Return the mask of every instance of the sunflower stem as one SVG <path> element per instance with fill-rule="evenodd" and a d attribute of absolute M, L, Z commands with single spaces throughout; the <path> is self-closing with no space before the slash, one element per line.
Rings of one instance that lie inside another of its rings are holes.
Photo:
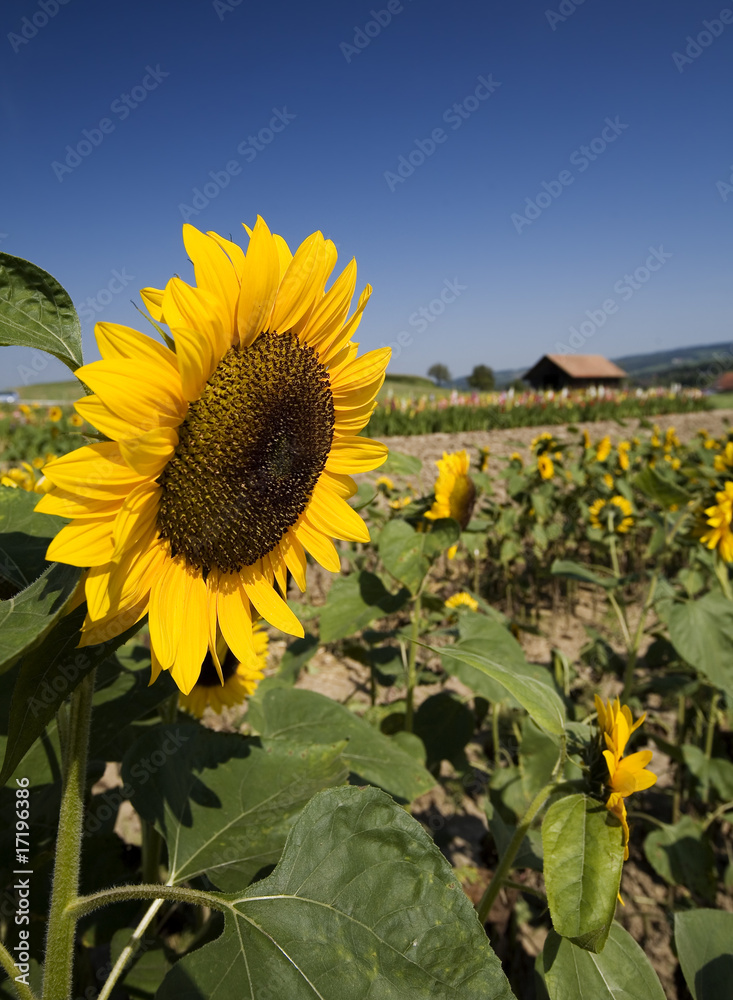
<path fill-rule="evenodd" d="M 159 899 L 187 903 L 194 906 L 208 906 L 213 909 L 225 912 L 233 908 L 228 900 L 218 895 L 181 886 L 154 884 L 134 884 L 110 888 L 85 896 L 75 898 L 67 906 L 67 913 L 74 915 L 77 920 L 83 916 L 111 903 L 131 900 L 148 899 L 154 900 Z M 53 1000 L 59 1000 L 56 996 Z"/>
<path fill-rule="evenodd" d="M 76 900 L 78 890 L 82 841 L 83 802 L 95 671 L 91 671 L 71 694 L 68 724 L 68 741 L 65 754 L 66 765 L 64 769 L 55 861 L 48 920 L 42 996 L 42 1000 L 58 1000 L 71 994 L 75 932 L 78 916 L 69 910 L 69 905 Z"/>
<path fill-rule="evenodd" d="M 422 588 L 420 588 L 415 596 L 412 611 L 412 620 L 411 639 L 407 669 L 407 680 L 405 730 L 409 732 L 413 732 L 414 706 L 414 689 L 416 685 L 416 664 L 417 644 L 419 637 L 421 610 L 421 600 Z"/>
<path fill-rule="evenodd" d="M 131 936 L 127 944 L 120 954 L 106 981 L 98 996 L 98 1000 L 108 1000 L 116 983 L 139 948 L 144 934 L 156 913 L 165 901 L 159 898 L 153 901 Z"/>
<path fill-rule="evenodd" d="M 11 954 L 0 941 L 0 964 L 6 973 L 16 992 L 20 1000 L 37 1000 L 36 996 L 31 989 L 23 980 L 18 978 L 22 973 L 15 963 L 14 959 Z"/>
<path fill-rule="evenodd" d="M 715 730 L 719 697 L 719 693 L 714 691 L 711 699 L 705 743 L 705 756 L 707 761 L 711 761 L 713 741 Z M 709 800 L 709 768 L 703 783 L 702 800 L 706 805 Z"/>

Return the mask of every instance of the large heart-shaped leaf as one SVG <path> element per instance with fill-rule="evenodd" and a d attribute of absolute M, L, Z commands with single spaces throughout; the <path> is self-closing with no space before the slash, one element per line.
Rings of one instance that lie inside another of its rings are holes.
<path fill-rule="evenodd" d="M 403 588 L 395 594 L 389 592 L 380 578 L 372 573 L 364 571 L 335 579 L 329 592 L 328 599 L 320 618 L 320 637 L 323 642 L 330 642 L 354 635 L 375 619 L 396 612 L 405 605 L 410 595 L 407 589 Z"/>
<path fill-rule="evenodd" d="M 74 371 L 82 364 L 81 331 L 78 317 L 68 294 L 55 278 L 39 267 L 21 258 L 0 252 L 0 345 L 30 347 L 52 354 Z"/>
<path fill-rule="evenodd" d="M 644 844 L 644 851 L 648 861 L 659 875 L 671 885 L 681 885 L 711 902 L 715 900 L 717 879 L 714 854 L 702 824 L 688 816 L 684 816 L 675 824 L 664 824 L 647 835 Z"/>
<path fill-rule="evenodd" d="M 321 791 L 304 809 L 290 835 L 276 871 L 243 893 L 229 897 L 223 936 L 180 961 L 167 976 L 156 996 L 160 1000 L 351 1000 L 509 1000 L 513 995 L 477 916 L 448 863 L 418 823 L 378 789 L 349 787 Z"/>
<path fill-rule="evenodd" d="M 678 653 L 714 686 L 725 692 L 733 700 L 733 604 L 721 594 L 709 593 L 700 599 L 663 606 L 660 610 L 668 625 L 671 642 Z"/>
<path fill-rule="evenodd" d="M 733 913 L 709 909 L 698 909 L 692 911 L 676 913 L 674 931 L 676 949 L 687 985 L 694 1000 L 725 1000 L 729 997 L 733 980 Z"/>
<path fill-rule="evenodd" d="M 331 699 L 315 692 L 299 689 L 279 689 L 268 690 L 262 699 L 253 699 L 250 704 L 250 722 L 267 740 L 294 740 L 300 743 L 349 741 L 343 752 L 350 769 L 357 781 L 366 782 L 379 786 L 398 798 L 410 802 L 434 786 L 436 781 L 414 756 L 402 749 L 394 740 Z"/>
<path fill-rule="evenodd" d="M 583 794 L 573 794 L 559 799 L 549 808 L 542 825 L 545 885 L 554 929 L 582 948 L 596 953 L 603 950 L 614 916 L 623 862 L 623 834 L 619 821 L 611 815 L 603 804 Z"/>
<path fill-rule="evenodd" d="M 66 519 L 52 515 L 34 512 L 39 499 L 37 494 L 20 489 L 0 487 L 0 578 L 15 591 L 28 587 L 49 565 L 45 556 L 49 544 L 61 528 L 67 523 Z"/>
<path fill-rule="evenodd" d="M 303 745 L 290 742 L 270 742 L 266 746 L 237 734 L 211 731 L 197 724 L 157 725 L 133 743 L 123 759 L 122 774 L 125 790 L 139 814 L 157 827 L 167 842 L 169 878 L 173 882 L 185 881 L 205 872 L 213 883 L 225 891 L 248 885 L 259 870 L 277 862 L 295 817 L 317 790 L 346 781 L 348 769 L 341 755 L 344 743 Z"/>
<path fill-rule="evenodd" d="M 81 571 L 75 567 L 55 563 L 48 566 L 39 579 L 15 596 L 0 602 L 0 674 L 9 669 L 23 653 L 36 646 L 53 627 L 55 622 L 63 615 L 76 591 Z"/>

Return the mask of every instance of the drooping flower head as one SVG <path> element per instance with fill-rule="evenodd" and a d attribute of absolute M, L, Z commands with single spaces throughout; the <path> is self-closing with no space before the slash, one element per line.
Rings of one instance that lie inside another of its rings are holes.
<path fill-rule="evenodd" d="M 436 462 L 439 472 L 434 488 L 435 500 L 430 510 L 425 513 L 425 517 L 432 520 L 447 518 L 452 518 L 460 524 L 461 529 L 465 529 L 470 520 L 476 496 L 476 491 L 473 481 L 469 475 L 470 461 L 467 451 L 463 451 L 454 453 L 444 453 L 442 459 Z"/>
<path fill-rule="evenodd" d="M 644 721 L 645 713 L 635 723 L 628 705 L 621 706 L 618 697 L 613 703 L 609 700 L 606 704 L 596 694 L 595 699 L 599 727 L 606 748 L 603 753 L 609 772 L 605 783 L 610 793 L 606 803 L 607 808 L 617 816 L 622 825 L 624 838 L 624 860 L 628 859 L 629 827 L 624 799 L 635 792 L 651 787 L 658 777 L 645 769 L 653 757 L 651 750 L 640 751 L 624 758 L 623 754 L 630 736 Z"/>
<path fill-rule="evenodd" d="M 733 532 L 730 527 L 733 520 L 733 482 L 729 481 L 724 484 L 724 490 L 716 493 L 716 504 L 706 509 L 708 529 L 700 537 L 701 542 L 711 550 L 717 550 L 721 558 L 726 562 L 733 562 Z"/>
<path fill-rule="evenodd" d="M 44 470 L 55 489 L 40 501 L 38 509 L 73 519 L 49 546 L 48 558 L 90 568 L 86 578 L 87 615 L 81 645 L 90 645 L 118 635 L 148 613 L 153 677 L 166 668 L 184 694 L 194 687 L 208 649 L 216 665 L 221 638 L 239 663 L 253 654 L 252 622 L 258 615 L 281 630 L 302 637 L 302 626 L 285 601 L 288 570 L 301 590 L 305 588 L 306 550 L 329 571 L 338 571 L 341 562 L 330 537 L 366 542 L 370 537 L 363 521 L 346 501 L 357 490 L 350 474 L 375 469 L 386 459 L 386 446 L 358 435 L 370 418 L 390 353 L 388 347 L 358 357 L 354 336 L 372 289 L 367 285 L 351 318 L 347 318 L 357 276 L 353 260 L 326 291 L 325 286 L 338 257 L 333 243 L 316 231 L 295 252 L 258 217 L 246 253 L 235 243 L 185 224 L 183 242 L 194 267 L 196 287 L 174 276 L 163 290 L 148 288 L 141 294 L 155 322 L 168 325 L 174 349 L 128 327 L 99 323 L 95 332 L 103 360 L 86 365 L 76 374 L 95 393 L 74 404 L 78 413 L 111 440 L 82 448 L 50 463 Z"/>
<path fill-rule="evenodd" d="M 252 632 L 253 650 L 246 662 L 238 662 L 232 652 L 224 649 L 220 658 L 221 676 L 210 653 L 206 654 L 198 681 L 187 695 L 179 695 L 179 708 L 201 719 L 207 706 L 219 715 L 224 707 L 231 707 L 243 704 L 255 691 L 264 674 L 268 651 L 268 636 L 259 624 L 255 624 Z"/>
<path fill-rule="evenodd" d="M 626 533 L 633 525 L 633 509 L 631 503 L 624 497 L 619 494 L 607 500 L 602 498 L 596 499 L 589 509 L 590 520 L 593 527 L 609 530 L 618 533 Z"/>

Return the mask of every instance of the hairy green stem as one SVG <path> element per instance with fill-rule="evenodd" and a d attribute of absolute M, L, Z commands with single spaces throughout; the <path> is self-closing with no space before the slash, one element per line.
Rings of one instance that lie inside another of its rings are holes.
<path fill-rule="evenodd" d="M 66 912 L 73 915 L 78 919 L 97 909 L 115 902 L 142 899 L 153 899 L 170 900 L 197 905 L 203 905 L 225 912 L 232 908 L 229 901 L 215 894 L 179 886 L 155 884 L 136 884 L 109 888 L 89 895 L 76 898 L 68 904 Z"/>
<path fill-rule="evenodd" d="M 22 981 L 18 981 L 17 977 L 22 975 L 10 953 L 0 941 L 0 964 L 5 971 L 20 1000 L 37 1000 L 36 996 L 31 989 Z"/>
<path fill-rule="evenodd" d="M 69 903 L 76 899 L 78 890 L 82 841 L 83 802 L 95 671 L 91 671 L 71 694 L 68 724 L 68 743 L 64 754 L 66 762 L 63 778 L 61 803 L 57 836 L 55 861 L 48 920 L 42 996 L 42 1000 L 60 1000 L 70 995 L 71 991 L 74 954 L 74 941 L 77 917 L 68 910 Z"/>

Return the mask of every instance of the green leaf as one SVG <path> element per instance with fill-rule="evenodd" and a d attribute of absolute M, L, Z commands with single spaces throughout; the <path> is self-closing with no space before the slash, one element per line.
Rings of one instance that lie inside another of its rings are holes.
<path fill-rule="evenodd" d="M 124 757 L 121 774 L 136 810 L 145 819 L 154 824 L 167 842 L 169 877 L 172 882 L 188 880 L 205 872 L 212 882 L 226 892 L 247 885 L 262 868 L 276 863 L 295 819 L 307 801 L 320 789 L 346 781 L 347 768 L 341 754 L 343 743 L 328 746 L 314 742 L 307 746 L 285 741 L 264 744 L 237 734 L 210 731 L 198 724 L 159 725 L 138 739 Z"/>
<path fill-rule="evenodd" d="M 675 825 L 664 824 L 660 829 L 652 831 L 646 838 L 644 848 L 646 858 L 658 874 L 671 885 L 681 885 L 712 903 L 715 899 L 716 889 L 716 871 L 714 854 L 702 826 L 688 816 L 683 816 Z"/>
<path fill-rule="evenodd" d="M 414 732 L 423 742 L 427 755 L 427 764 L 430 768 L 443 760 L 452 761 L 456 767 L 466 767 L 464 748 L 473 736 L 475 721 L 472 711 L 451 692 L 445 691 L 429 697 L 422 703 L 415 714 L 414 725 Z"/>
<path fill-rule="evenodd" d="M 574 579 L 607 589 L 612 589 L 616 586 L 618 582 L 615 577 L 601 577 L 593 572 L 585 566 L 570 560 L 563 560 L 555 559 L 552 564 L 550 570 L 553 575 Z"/>
<path fill-rule="evenodd" d="M 409 591 L 403 588 L 395 594 L 390 593 L 377 575 L 364 571 L 335 579 L 329 592 L 327 602 L 321 613 L 320 624 L 320 637 L 322 642 L 332 642 L 355 634 L 375 619 L 395 612 L 401 609 L 409 598 Z"/>
<path fill-rule="evenodd" d="M 422 469 L 423 464 L 421 460 L 415 456 L 409 455 L 390 449 L 388 457 L 384 464 L 379 469 L 379 474 L 383 475 L 409 478 L 418 476 Z"/>
<path fill-rule="evenodd" d="M 573 794 L 561 798 L 548 809 L 542 825 L 545 885 L 554 930 L 583 949 L 597 953 L 603 951 L 614 917 L 623 863 L 623 833 L 620 822 L 606 809 L 605 805 L 583 794 Z"/>
<path fill-rule="evenodd" d="M 60 617 L 64 614 L 76 591 L 81 571 L 75 567 L 55 563 L 48 566 L 39 579 L 15 596 L 0 602 L 0 673 L 5 672 L 25 653 L 42 641 Z"/>
<path fill-rule="evenodd" d="M 691 495 L 671 480 L 650 466 L 646 466 L 643 470 L 638 473 L 632 481 L 632 486 L 667 509 L 674 505 L 683 506 L 691 499 Z"/>
<path fill-rule="evenodd" d="M 448 863 L 419 824 L 380 790 L 348 787 L 321 792 L 305 807 L 288 840 L 280 862 L 273 874 L 240 895 L 230 897 L 223 936 L 179 961 L 160 986 L 156 1000 L 281 1000 L 426 1000 L 510 1000 L 512 993 L 475 912 Z"/>
<path fill-rule="evenodd" d="M 524 718 L 522 726 L 522 740 L 519 752 L 519 763 L 522 776 L 522 784 L 525 795 L 529 802 L 549 781 L 559 758 L 560 748 L 557 738 L 538 728 L 530 718 Z"/>
<path fill-rule="evenodd" d="M 733 978 L 733 913 L 709 909 L 699 909 L 691 911 L 676 913 L 674 931 L 676 949 L 685 980 L 694 1000 L 729 1000 Z"/>
<path fill-rule="evenodd" d="M 713 757 L 708 759 L 703 751 L 698 747 L 691 744 L 683 744 L 681 748 L 681 754 L 690 772 L 699 780 L 703 787 L 713 786 L 723 802 L 733 800 L 733 763 L 723 757 Z"/>
<path fill-rule="evenodd" d="M 258 712 L 250 721 L 269 740 L 294 740 L 300 743 L 349 741 L 342 753 L 356 781 L 375 784 L 408 803 L 434 786 L 436 781 L 424 767 L 390 738 L 336 702 L 318 693 L 301 689 L 274 689 L 269 691 L 258 705 Z"/>
<path fill-rule="evenodd" d="M 86 612 L 85 604 L 59 620 L 40 644 L 23 657 L 11 700 L 8 737 L 0 780 L 0 785 L 4 784 L 57 711 L 59 704 L 68 697 L 86 675 L 125 643 L 141 626 L 136 622 L 124 633 L 99 645 L 77 649 L 81 636 L 81 628 Z"/>
<path fill-rule="evenodd" d="M 424 553 L 424 533 L 418 531 L 405 521 L 396 519 L 387 523 L 380 534 L 378 546 L 379 555 L 387 571 L 414 594 L 418 591 L 430 565 Z"/>
<path fill-rule="evenodd" d="M 463 642 L 454 646 L 437 648 L 427 645 L 428 649 L 441 656 L 444 667 L 449 673 L 454 673 L 477 693 L 492 698 L 481 689 L 481 678 L 486 677 L 495 682 L 521 705 L 541 728 L 552 734 L 560 735 L 564 732 L 565 716 L 563 703 L 551 685 L 529 674 L 518 673 L 517 664 L 510 662 L 506 665 L 482 652 L 470 650 Z M 473 682 L 470 674 L 464 670 L 460 672 L 453 667 L 454 662 L 470 668 L 473 672 Z"/>
<path fill-rule="evenodd" d="M 68 294 L 55 278 L 39 267 L 21 258 L 0 252 L 0 346 L 19 346 L 42 350 L 53 355 L 74 371 L 82 364 L 81 331 L 78 317 Z"/>
<path fill-rule="evenodd" d="M 543 868 L 543 851 L 540 830 L 529 830 L 527 834 L 523 839 L 513 861 L 513 869 L 529 868 L 541 872 Z M 494 840 L 498 856 L 502 859 L 516 831 L 516 827 L 507 823 L 488 797 L 485 809 L 490 833 Z"/>
<path fill-rule="evenodd" d="M 461 532 L 459 523 L 451 518 L 443 518 L 432 521 L 427 531 L 420 533 L 423 538 L 423 551 L 428 558 L 435 557 L 444 553 L 461 539 Z"/>
<path fill-rule="evenodd" d="M 20 489 L 0 487 L 0 577 L 17 590 L 24 589 L 49 566 L 45 556 L 48 545 L 62 527 L 67 523 L 66 519 L 52 515 L 35 512 L 34 508 L 40 499 L 38 494 Z"/>
<path fill-rule="evenodd" d="M 261 681 L 256 690 L 256 697 L 262 697 L 266 691 L 273 687 L 290 687 L 294 685 L 298 678 L 302 669 L 311 659 L 319 647 L 319 643 L 315 636 L 307 633 L 304 637 L 296 639 L 288 645 L 278 666 L 277 672 Z"/>
<path fill-rule="evenodd" d="M 669 628 L 670 640 L 678 654 L 692 666 L 715 687 L 725 692 L 728 698 L 733 700 L 733 604 L 721 594 L 711 592 L 700 599 L 666 606 L 659 609 Z"/>
<path fill-rule="evenodd" d="M 541 958 L 541 970 L 550 1000 L 665 1000 L 665 995 L 654 969 L 643 951 L 629 933 L 617 923 L 613 922 L 606 946 L 601 954 L 595 954 L 578 947 L 552 930 L 548 936 Z"/>

